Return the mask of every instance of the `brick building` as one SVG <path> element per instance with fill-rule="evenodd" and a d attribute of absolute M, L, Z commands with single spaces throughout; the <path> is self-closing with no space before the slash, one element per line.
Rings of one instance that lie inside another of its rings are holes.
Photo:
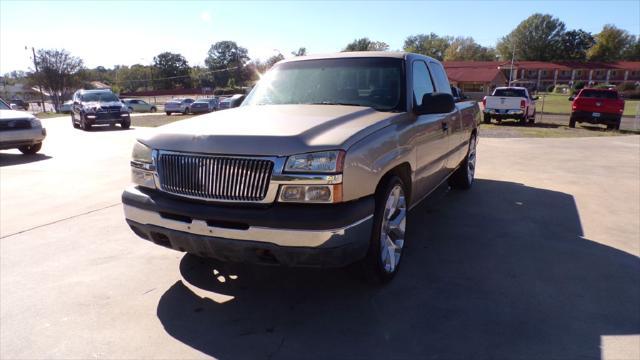
<path fill-rule="evenodd" d="M 592 86 L 600 84 L 611 84 L 616 85 L 626 82 L 640 84 L 640 62 L 621 61 L 617 62 L 554 62 L 522 61 L 514 62 L 512 69 L 511 62 L 487 61 L 451 61 L 443 63 L 453 85 L 460 87 L 466 93 L 487 95 L 494 87 L 507 85 L 511 77 L 511 84 L 515 86 L 523 86 L 533 90 L 545 90 L 552 85 L 572 85 L 579 81 Z"/>

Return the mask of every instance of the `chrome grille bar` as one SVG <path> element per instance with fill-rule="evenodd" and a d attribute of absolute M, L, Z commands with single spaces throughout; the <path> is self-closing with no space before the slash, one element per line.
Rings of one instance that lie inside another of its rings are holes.
<path fill-rule="evenodd" d="M 161 190 L 178 195 L 199 198 L 206 200 L 239 201 L 258 202 L 264 199 L 269 188 L 269 184 L 274 165 L 273 160 L 253 158 L 226 157 L 179 153 L 168 153 L 160 152 L 157 162 L 158 168 L 158 174 Z"/>

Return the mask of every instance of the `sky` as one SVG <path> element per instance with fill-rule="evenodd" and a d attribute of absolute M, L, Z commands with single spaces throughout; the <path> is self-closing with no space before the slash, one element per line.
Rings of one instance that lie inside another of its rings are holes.
<path fill-rule="evenodd" d="M 165 51 L 177 52 L 185 56 L 190 65 L 203 65 L 208 50 L 214 42 L 231 39 L 249 50 L 250 57 L 265 59 L 280 52 L 286 56 L 299 47 L 306 47 L 309 53 L 327 53 L 339 51 L 356 38 L 366 37 L 389 44 L 391 50 L 401 50 L 406 36 L 433 32 L 440 35 L 471 36 L 481 45 L 492 46 L 530 15 L 536 12 L 551 14 L 564 22 L 568 30 L 579 28 L 594 33 L 599 32 L 604 24 L 613 24 L 635 35 L 640 34 L 640 1 L 406 1 L 370 1 L 366 2 L 318 1 L 243 2 L 201 1 L 28 1 L 0 0 L 0 74 L 15 70 L 27 70 L 32 67 L 29 48 L 63 48 L 82 59 L 87 67 L 141 64 L 151 64 L 155 55 Z"/>

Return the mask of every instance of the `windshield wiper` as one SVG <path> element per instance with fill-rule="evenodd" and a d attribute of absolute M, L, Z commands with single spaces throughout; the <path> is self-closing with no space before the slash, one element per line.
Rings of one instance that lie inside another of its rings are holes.
<path fill-rule="evenodd" d="M 307 103 L 305 104 L 314 105 L 337 105 L 350 106 L 354 106 L 369 107 L 364 105 L 355 103 L 339 102 L 324 101 L 320 102 Z"/>

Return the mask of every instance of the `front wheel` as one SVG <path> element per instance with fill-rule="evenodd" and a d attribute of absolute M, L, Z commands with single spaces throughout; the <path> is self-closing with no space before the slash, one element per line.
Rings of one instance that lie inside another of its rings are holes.
<path fill-rule="evenodd" d="M 187 106 L 182 114 L 185 115 L 189 114 L 190 110 Z"/>
<path fill-rule="evenodd" d="M 451 187 L 455 189 L 470 189 L 474 180 L 476 164 L 476 154 L 477 140 L 475 134 L 470 137 L 467 156 L 465 158 L 458 169 L 450 176 L 448 182 Z"/>
<path fill-rule="evenodd" d="M 131 124 L 131 120 L 125 120 L 121 122 L 121 125 L 120 123 L 122 129 L 129 129 Z"/>
<path fill-rule="evenodd" d="M 151 113 L 155 113 L 157 110 L 157 108 L 155 107 L 151 107 L 150 111 Z"/>
<path fill-rule="evenodd" d="M 71 118 L 72 126 L 77 129 L 81 127 L 76 123 L 74 118 L 72 113 Z"/>
<path fill-rule="evenodd" d="M 25 146 L 21 146 L 17 149 L 24 154 L 28 155 L 32 155 L 37 153 L 41 148 L 42 147 L 42 143 L 38 143 L 36 144 Z"/>
<path fill-rule="evenodd" d="M 398 270 L 405 240 L 406 220 L 408 211 L 406 193 L 406 186 L 400 177 L 394 175 L 390 177 L 376 195 L 373 227 L 368 252 L 362 263 L 368 279 L 380 283 L 387 283 L 394 277 Z"/>
<path fill-rule="evenodd" d="M 166 115 L 169 116 L 173 113 L 170 112 L 166 112 Z"/>

